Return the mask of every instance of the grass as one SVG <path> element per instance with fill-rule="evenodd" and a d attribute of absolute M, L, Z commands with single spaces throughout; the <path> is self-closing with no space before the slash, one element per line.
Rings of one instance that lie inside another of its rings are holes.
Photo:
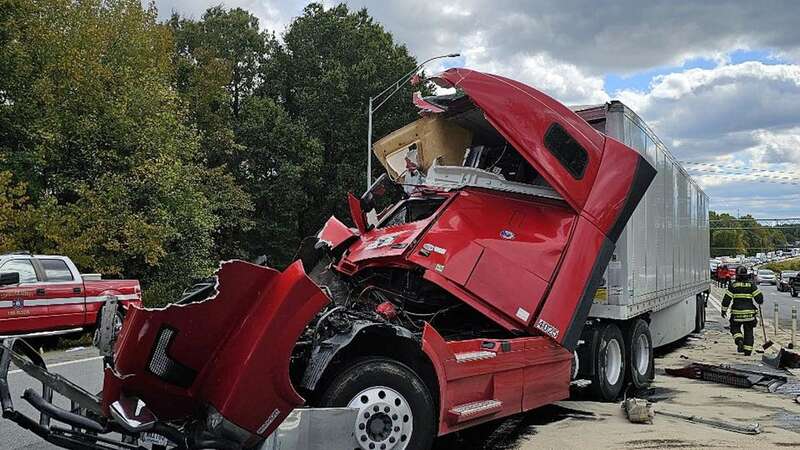
<path fill-rule="evenodd" d="M 762 266 L 762 268 L 772 270 L 776 272 L 787 271 L 800 271 L 800 258 L 796 258 L 788 260 L 777 262 L 769 263 Z"/>

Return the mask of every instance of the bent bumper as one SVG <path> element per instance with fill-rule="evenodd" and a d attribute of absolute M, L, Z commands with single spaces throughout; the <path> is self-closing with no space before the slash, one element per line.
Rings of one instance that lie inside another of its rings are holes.
<path fill-rule="evenodd" d="M 0 403 L 2 403 L 2 417 L 11 421 L 41 437 L 48 442 L 63 448 L 79 450 L 83 449 L 98 450 L 105 450 L 131 447 L 115 447 L 109 446 L 112 441 L 97 435 L 112 432 L 100 415 L 100 399 L 59 375 L 48 372 L 44 361 L 35 349 L 19 338 L 5 339 L 0 346 Z M 39 411 L 38 421 L 15 409 L 11 396 L 8 380 L 9 369 L 12 362 L 30 376 L 42 383 L 41 396 L 32 389 L 26 389 L 22 398 Z M 52 403 L 54 391 L 71 400 L 71 411 L 63 410 Z M 51 424 L 51 419 L 67 424 L 70 428 Z"/>

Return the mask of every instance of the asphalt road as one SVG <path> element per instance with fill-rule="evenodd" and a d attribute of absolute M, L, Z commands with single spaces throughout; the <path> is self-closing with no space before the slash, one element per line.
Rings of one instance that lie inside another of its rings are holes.
<path fill-rule="evenodd" d="M 759 288 L 764 295 L 764 303 L 762 307 L 763 313 L 765 318 L 771 321 L 774 317 L 774 306 L 778 304 L 779 312 L 780 327 L 789 329 L 791 325 L 791 309 L 794 307 L 800 310 L 800 297 L 791 297 L 790 292 L 779 292 L 775 285 L 765 284 L 761 284 Z"/>
<path fill-rule="evenodd" d="M 91 392 L 99 392 L 102 387 L 102 362 L 96 349 L 86 349 L 53 352 L 46 354 L 45 359 L 51 371 L 62 375 Z M 0 419 L 0 450 L 18 449 L 33 450 L 49 450 L 57 448 L 47 443 L 34 434 L 7 420 Z M 8 379 L 15 408 L 38 419 L 38 412 L 21 399 L 22 394 L 26 388 L 33 387 L 40 388 L 40 383 L 18 370 L 13 370 L 12 364 L 12 370 L 9 374 Z M 54 394 L 55 404 L 69 409 L 69 402 L 58 394 Z"/>

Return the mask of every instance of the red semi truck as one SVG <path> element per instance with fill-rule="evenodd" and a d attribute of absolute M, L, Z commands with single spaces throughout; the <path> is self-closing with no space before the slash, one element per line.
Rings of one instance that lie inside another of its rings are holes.
<path fill-rule="evenodd" d="M 93 327 L 97 324 L 100 311 L 111 295 L 119 300 L 123 308 L 119 311 L 120 315 L 132 305 L 141 306 L 141 290 L 138 280 L 101 280 L 98 275 L 81 274 L 69 257 L 52 255 L 32 255 L 26 251 L 0 255 L 0 338 L 18 335 L 48 335 L 63 334 Z"/>
<path fill-rule="evenodd" d="M 14 409 L 4 378 L 11 360 L 41 380 L 49 380 L 43 361 L 21 341 L 6 341 L 0 361 L 0 391 L 4 416 L 64 448 L 131 448 L 149 441 L 179 448 L 265 448 L 281 423 L 296 411 L 322 411 L 310 426 L 331 432 L 322 448 L 342 449 L 421 450 L 430 448 L 435 437 L 567 398 L 577 359 L 575 349 L 619 235 L 656 174 L 652 166 L 634 150 L 594 129 L 573 111 L 539 91 L 514 80 L 465 69 L 450 69 L 432 80 L 443 86 L 458 89 L 455 95 L 416 100 L 423 109 L 422 118 L 377 142 L 374 151 L 387 170 L 361 198 L 348 198 L 354 228 L 333 217 L 300 248 L 300 259 L 281 272 L 239 261 L 224 263 L 218 272 L 214 296 L 189 295 L 176 304 L 157 310 L 131 308 L 106 365 L 103 391 L 98 397 L 70 384 L 47 382 L 44 397 L 29 389 L 24 396 L 46 420 L 35 421 Z M 49 387 L 73 400 L 73 411 L 61 410 L 46 397 Z M 337 431 L 325 414 L 343 406 L 353 413 Z M 125 436 L 121 442 L 97 437 L 114 431 Z M 333 440 L 333 430 L 347 435 L 344 443 Z M 49 425 L 50 418 L 68 424 L 71 429 Z M 301 429 L 294 414 L 290 429 Z"/>

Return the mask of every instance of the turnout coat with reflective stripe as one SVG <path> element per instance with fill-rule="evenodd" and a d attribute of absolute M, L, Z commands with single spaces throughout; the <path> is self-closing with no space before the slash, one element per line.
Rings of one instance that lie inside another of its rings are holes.
<path fill-rule="evenodd" d="M 752 282 L 748 281 L 736 281 L 730 285 L 724 296 L 722 306 L 726 311 L 732 302 L 731 313 L 731 320 L 742 322 L 751 321 L 755 319 L 757 314 L 757 310 L 754 303 L 763 304 L 763 295 L 756 285 Z"/>

